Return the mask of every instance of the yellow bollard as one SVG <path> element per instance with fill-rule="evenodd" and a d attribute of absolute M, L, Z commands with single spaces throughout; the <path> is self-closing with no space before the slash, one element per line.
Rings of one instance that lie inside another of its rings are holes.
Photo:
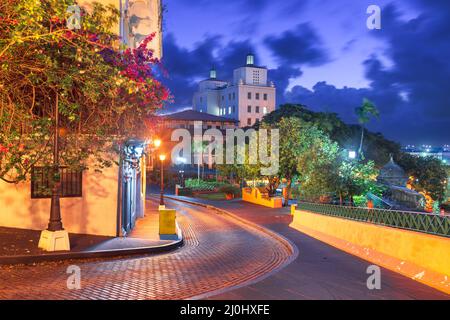
<path fill-rule="evenodd" d="M 175 235 L 177 234 L 176 225 L 176 210 L 172 209 L 160 209 L 159 212 L 159 234 L 162 235 Z"/>
<path fill-rule="evenodd" d="M 291 215 L 294 216 L 295 214 L 295 212 L 297 208 L 297 204 L 292 204 L 291 207 Z"/>

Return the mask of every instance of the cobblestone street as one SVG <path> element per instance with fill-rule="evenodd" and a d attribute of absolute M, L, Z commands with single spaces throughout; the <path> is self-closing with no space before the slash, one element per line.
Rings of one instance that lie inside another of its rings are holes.
<path fill-rule="evenodd" d="M 179 223 L 184 233 L 185 245 L 175 252 L 154 256 L 125 258 L 108 261 L 78 261 L 40 264 L 32 266 L 0 266 L 0 299 L 183 299 L 223 292 L 228 288 L 246 284 L 286 264 L 293 253 L 293 249 L 288 243 L 224 215 L 218 214 L 205 208 L 168 201 L 169 207 L 177 209 Z M 69 265 L 78 265 L 81 270 L 81 290 L 71 290 L 67 289 L 67 280 L 70 275 L 66 273 Z M 156 206 L 156 202 L 148 199 L 149 205 Z"/>

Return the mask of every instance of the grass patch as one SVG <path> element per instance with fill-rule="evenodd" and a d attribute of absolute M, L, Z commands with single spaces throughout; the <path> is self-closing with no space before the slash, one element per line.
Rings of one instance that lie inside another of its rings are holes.
<path fill-rule="evenodd" d="M 226 198 L 226 197 L 225 193 L 212 193 L 208 194 L 199 194 L 195 196 L 198 198 L 199 198 L 207 200 L 225 200 Z"/>

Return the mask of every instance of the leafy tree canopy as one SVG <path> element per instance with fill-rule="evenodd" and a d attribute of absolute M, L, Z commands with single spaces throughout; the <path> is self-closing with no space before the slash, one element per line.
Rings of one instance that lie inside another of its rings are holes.
<path fill-rule="evenodd" d="M 365 137 L 363 149 L 365 160 L 362 165 L 368 165 L 367 172 L 371 171 L 370 167 L 376 168 L 380 168 L 386 164 L 392 155 L 410 176 L 415 177 L 414 181 L 411 185 L 415 191 L 427 193 L 435 200 L 441 201 L 445 197 L 446 187 L 448 180 L 445 167 L 438 159 L 430 158 L 420 158 L 403 153 L 399 144 L 387 139 L 380 133 L 374 133 L 363 128 Z M 278 109 L 264 117 L 264 123 L 272 124 L 276 124 L 286 118 L 297 118 L 314 125 L 328 135 L 334 141 L 338 143 L 341 149 L 348 150 L 356 150 L 359 143 L 361 133 L 361 129 L 358 125 L 346 124 L 334 113 L 315 112 L 308 109 L 306 106 L 298 104 L 286 104 L 280 106 Z M 311 180 L 311 184 L 322 190 L 329 190 L 325 187 L 332 182 L 326 180 L 328 176 L 323 176 L 323 172 L 327 170 L 334 170 L 332 165 L 328 163 L 328 169 L 319 170 L 319 175 L 311 177 L 315 182 Z M 369 101 L 364 101 L 363 105 L 360 109 L 361 114 L 361 120 L 364 124 L 367 119 L 367 114 L 372 114 L 376 116 L 378 112 Z M 371 183 L 371 189 L 377 191 L 375 193 L 379 194 L 379 190 Z M 343 151 L 343 158 L 340 160 L 345 159 L 345 151 Z M 322 184 L 315 184 L 320 180 Z"/>
<path fill-rule="evenodd" d="M 51 162 L 53 114 L 57 102 L 60 113 L 61 153 L 62 165 L 86 166 L 86 158 L 94 158 L 99 168 L 112 163 L 102 155 L 111 150 L 112 145 L 127 138 L 144 136 L 149 127 L 144 120 L 163 104 L 169 97 L 169 93 L 153 75 L 153 70 L 158 61 L 153 56 L 153 52 L 146 48 L 151 36 L 135 50 L 120 48 L 118 36 L 111 31 L 119 19 L 119 11 L 112 6 L 104 6 L 95 2 L 91 12 L 82 11 L 81 30 L 69 30 L 66 25 L 70 14 L 65 11 L 76 2 L 72 0 L 3 0 L 0 5 L 0 179 L 9 182 L 17 182 L 25 179 L 34 164 L 46 165 Z"/>
<path fill-rule="evenodd" d="M 300 104 L 284 104 L 273 112 L 268 114 L 264 117 L 263 121 L 267 123 L 274 124 L 287 117 L 299 118 L 306 122 L 314 124 L 334 141 L 338 143 L 343 148 L 349 150 L 357 150 L 360 142 L 361 128 L 357 125 L 347 124 L 340 119 L 336 113 L 320 112 L 315 112 Z M 374 161 L 376 166 L 380 167 L 387 163 L 391 154 L 399 155 L 401 147 L 398 143 L 388 140 L 380 133 L 373 133 L 365 129 L 365 142 L 363 148 L 363 152 L 366 159 Z"/>
<path fill-rule="evenodd" d="M 430 157 L 419 157 L 406 154 L 402 154 L 398 159 L 398 164 L 405 169 L 410 178 L 409 183 L 414 190 L 418 191 L 430 196 L 433 200 L 441 202 L 445 200 L 445 196 L 447 191 L 448 175 L 447 169 L 438 158 Z"/>

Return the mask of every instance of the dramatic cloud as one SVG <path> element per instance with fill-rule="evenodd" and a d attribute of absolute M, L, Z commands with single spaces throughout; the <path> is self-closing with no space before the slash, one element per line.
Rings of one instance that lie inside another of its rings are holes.
<path fill-rule="evenodd" d="M 265 0 L 232 0 L 225 2 L 201 0 L 172 3 L 179 10 L 201 10 L 205 20 L 192 21 L 195 37 L 189 39 L 168 33 L 164 40 L 164 61 L 170 77 L 165 81 L 175 95 L 174 108 L 190 106 L 193 93 L 197 87 L 198 80 L 206 78 L 210 67 L 214 65 L 217 69 L 219 78 L 231 80 L 233 69 L 242 65 L 248 52 L 252 51 L 266 63 L 271 63 L 269 77 L 277 87 L 278 103 L 292 102 L 305 104 L 315 110 L 338 112 L 345 121 L 355 122 L 354 110 L 365 97 L 375 102 L 381 112 L 380 120 L 372 123 L 369 128 L 380 131 L 390 138 L 406 143 L 450 143 L 450 134 L 447 128 L 450 121 L 450 0 L 412 0 L 408 2 L 385 5 L 382 9 L 382 30 L 365 30 L 365 4 L 344 1 L 356 17 L 356 21 L 348 18 L 347 11 L 336 10 L 335 2 L 328 0 L 314 2 L 314 6 L 305 6 L 306 0 L 287 0 L 281 4 Z M 355 85 L 359 82 L 364 88 L 345 87 L 347 79 Z M 217 12 L 224 13 L 217 26 L 210 19 L 217 19 Z M 305 84 L 291 87 L 292 80 L 297 84 L 319 82 L 311 88 Z M 351 22 L 351 29 L 339 30 L 339 25 Z M 218 35 L 200 36 L 207 24 L 206 32 L 213 32 Z M 329 13 L 329 20 L 323 20 L 323 15 Z M 189 37 L 191 33 L 177 30 Z M 175 39 L 183 42 L 180 46 Z M 298 13 L 306 14 L 298 17 Z"/>
<path fill-rule="evenodd" d="M 171 90 L 174 97 L 174 104 L 167 109 L 170 111 L 191 106 L 193 94 L 197 89 L 199 81 L 207 78 L 209 74 L 209 70 L 213 67 L 217 68 L 218 77 L 226 81 L 232 81 L 232 73 L 234 69 L 245 64 L 246 55 L 256 49 L 248 42 L 231 42 L 223 45 L 219 36 L 207 36 L 202 41 L 195 43 L 192 49 L 187 49 L 179 46 L 172 34 L 168 34 L 164 39 L 164 50 L 163 65 L 167 72 L 167 77 L 162 79 L 163 83 Z"/>
<path fill-rule="evenodd" d="M 268 0 L 230 0 L 224 1 L 202 0 L 197 0 L 193 1 L 189 0 L 185 0 L 180 3 L 191 8 L 193 7 L 204 12 L 221 12 L 226 16 L 233 15 L 233 20 L 230 24 L 232 27 L 232 31 L 238 35 L 250 36 L 256 32 L 264 23 L 261 17 L 272 1 Z"/>
<path fill-rule="evenodd" d="M 182 108 L 191 105 L 193 94 L 197 88 L 198 81 L 206 78 L 211 67 L 214 66 L 217 70 L 218 78 L 231 82 L 234 69 L 244 65 L 246 55 L 251 52 L 256 52 L 255 46 L 249 41 L 232 41 L 222 44 L 220 36 L 207 36 L 201 41 L 194 44 L 193 48 L 189 50 L 178 45 L 173 35 L 169 33 L 164 39 L 164 56 L 163 63 L 168 72 L 168 78 L 162 81 L 173 91 L 175 100 L 171 109 Z M 269 70 L 269 80 L 275 82 L 277 89 L 277 100 L 281 102 L 285 101 L 284 94 L 291 79 L 297 78 L 302 75 L 301 66 L 306 65 L 316 65 L 327 62 L 328 58 L 325 50 L 321 48 L 319 38 L 310 26 L 306 24 L 302 24 L 295 27 L 292 31 L 288 31 L 276 36 L 266 37 L 265 42 L 275 58 L 280 63 L 279 67 Z M 295 45 L 290 48 L 295 52 L 288 52 L 288 41 L 296 41 Z M 258 63 L 258 55 L 256 55 L 256 63 Z"/>
<path fill-rule="evenodd" d="M 376 89 L 388 86 L 395 86 L 407 95 L 409 105 L 413 106 L 416 111 L 426 117 L 445 117 L 450 121 L 450 83 L 449 79 L 450 73 L 450 64 L 449 60 L 450 48 L 450 1 L 417 1 L 423 14 L 415 19 L 405 22 L 401 20 L 401 14 L 392 4 L 383 10 L 384 27 L 379 36 L 389 44 L 388 57 L 393 61 L 393 66 L 389 69 L 383 70 L 378 66 L 379 62 L 373 59 L 372 68 L 368 68 L 367 76 L 372 82 L 372 87 Z"/>
<path fill-rule="evenodd" d="M 307 23 L 297 25 L 294 29 L 283 32 L 280 36 L 269 36 L 265 38 L 264 42 L 271 51 L 280 65 L 290 65 L 292 66 L 307 65 L 315 66 L 324 64 L 329 60 L 328 55 L 324 48 L 322 46 L 320 39 L 312 27 Z"/>
<path fill-rule="evenodd" d="M 374 54 L 364 62 L 366 79 L 370 80 L 370 87 L 364 89 L 346 88 L 340 89 L 321 81 L 311 91 L 298 85 L 284 95 L 287 102 L 301 102 L 317 110 L 331 110 L 338 113 L 346 120 L 354 121 L 354 109 L 365 97 L 374 101 L 381 111 L 380 121 L 372 124 L 372 128 L 381 131 L 390 137 L 407 142 L 425 142 L 448 143 L 450 139 L 448 127 L 450 120 L 450 64 L 449 60 L 450 48 L 450 1 L 422 1 L 416 0 L 416 4 L 421 13 L 417 18 L 405 21 L 401 13 L 393 4 L 383 8 L 383 27 L 377 36 L 387 44 L 385 55 L 391 62 L 389 67 L 384 66 L 381 59 Z"/>

